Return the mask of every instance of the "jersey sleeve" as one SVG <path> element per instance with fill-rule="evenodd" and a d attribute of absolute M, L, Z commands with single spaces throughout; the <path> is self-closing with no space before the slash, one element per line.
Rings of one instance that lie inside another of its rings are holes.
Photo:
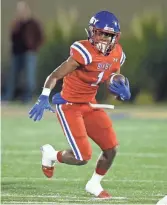
<path fill-rule="evenodd" d="M 83 65 L 87 65 L 91 63 L 92 62 L 92 58 L 91 54 L 88 50 L 82 43 L 78 42 L 75 42 L 71 45 L 70 50 L 70 56 L 79 63 Z"/>

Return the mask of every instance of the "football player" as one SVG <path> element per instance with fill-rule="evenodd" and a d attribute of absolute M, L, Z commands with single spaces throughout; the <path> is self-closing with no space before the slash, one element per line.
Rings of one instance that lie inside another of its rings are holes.
<path fill-rule="evenodd" d="M 49 96 L 51 91 L 55 86 L 58 80 L 63 78 L 63 87 L 61 92 L 54 95 L 51 102 L 56 105 L 56 113 L 63 130 L 71 149 L 56 151 L 51 145 L 47 144 L 41 147 L 42 155 L 42 169 L 44 174 L 49 178 L 53 176 L 55 162 L 59 163 L 63 163 L 71 165 L 85 165 L 91 159 L 92 149 L 87 137 L 89 137 L 101 148 L 102 152 L 98 158 L 95 170 L 91 178 L 87 183 L 85 187 L 86 191 L 100 198 L 111 198 L 111 196 L 101 185 L 101 181 L 111 166 L 116 155 L 117 139 L 112 124 L 112 122 L 104 110 L 91 107 L 91 103 L 97 103 L 95 97 L 100 83 L 108 80 L 113 73 L 120 73 L 120 68 L 123 64 L 125 60 L 125 55 L 120 44 L 118 42 L 120 35 L 120 25 L 118 19 L 114 14 L 107 11 L 100 11 L 93 16 L 90 20 L 88 29 L 87 31 L 88 39 L 74 42 L 70 48 L 70 57 L 51 73 L 46 79 L 43 90 L 36 103 L 29 112 L 29 116 L 36 121 L 41 119 L 45 110 L 49 110 L 55 112 L 52 108 L 49 102 Z M 116 95 L 120 97 L 121 100 L 129 100 L 131 96 L 129 86 L 128 79 L 124 80 L 126 81 L 114 82 L 109 86 L 109 90 Z"/>

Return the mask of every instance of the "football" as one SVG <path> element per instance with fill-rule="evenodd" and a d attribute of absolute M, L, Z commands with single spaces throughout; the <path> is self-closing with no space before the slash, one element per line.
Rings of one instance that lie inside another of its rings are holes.
<path fill-rule="evenodd" d="M 121 74 L 113 74 L 110 79 L 110 82 L 108 83 L 112 84 L 113 82 L 113 80 L 119 82 L 121 80 L 125 82 L 125 77 Z"/>
<path fill-rule="evenodd" d="M 107 85 L 108 83 L 108 86 L 113 83 L 113 80 L 117 82 L 119 82 L 121 80 L 125 82 L 125 77 L 121 74 L 113 74 L 108 81 Z M 112 93 L 115 97 L 116 95 L 110 91 L 110 93 Z"/>

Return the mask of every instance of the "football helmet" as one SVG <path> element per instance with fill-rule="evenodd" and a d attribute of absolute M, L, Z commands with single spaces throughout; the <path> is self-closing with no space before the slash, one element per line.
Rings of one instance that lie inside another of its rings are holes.
<path fill-rule="evenodd" d="M 120 36 L 120 25 L 118 20 L 116 16 L 112 13 L 108 11 L 101 11 L 97 13 L 90 19 L 89 24 L 88 30 L 86 30 L 88 37 L 89 41 L 95 46 L 98 51 L 105 55 L 108 55 L 118 41 Z"/>

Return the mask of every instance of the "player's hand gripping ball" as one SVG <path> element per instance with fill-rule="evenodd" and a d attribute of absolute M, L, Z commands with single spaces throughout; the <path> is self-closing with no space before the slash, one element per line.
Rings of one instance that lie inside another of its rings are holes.
<path fill-rule="evenodd" d="M 121 74 L 113 74 L 110 79 L 109 82 L 108 88 L 109 88 L 110 93 L 114 95 L 119 99 L 125 101 L 125 100 L 129 100 L 131 96 L 130 90 L 129 83 L 128 79 L 126 78 Z"/>
<path fill-rule="evenodd" d="M 111 85 L 114 81 L 116 82 L 120 82 L 120 80 L 124 82 L 125 84 L 125 76 L 121 74 L 114 74 L 110 77 L 110 81 Z"/>

